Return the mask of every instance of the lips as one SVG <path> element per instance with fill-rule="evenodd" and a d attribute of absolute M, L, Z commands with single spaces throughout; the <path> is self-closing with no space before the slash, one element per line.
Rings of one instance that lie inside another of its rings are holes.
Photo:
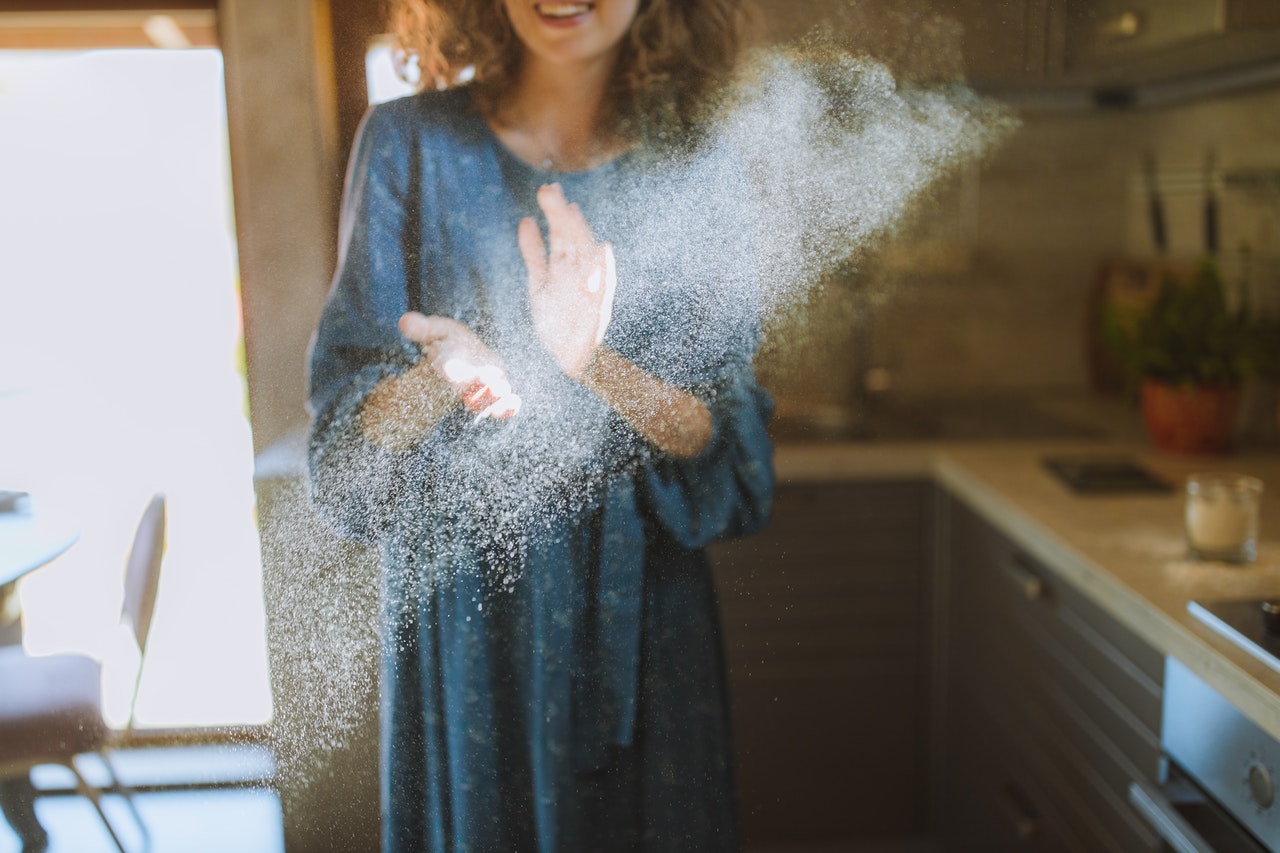
<path fill-rule="evenodd" d="M 594 9 L 594 3 L 563 3 L 547 2 L 547 3 L 534 3 L 534 9 L 541 18 L 550 21 L 567 21 L 589 13 Z"/>

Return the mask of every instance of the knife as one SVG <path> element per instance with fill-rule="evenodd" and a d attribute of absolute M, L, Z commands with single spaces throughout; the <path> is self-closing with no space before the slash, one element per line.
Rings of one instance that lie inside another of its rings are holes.
<path fill-rule="evenodd" d="M 1205 188 L 1204 213 L 1204 235 L 1206 252 L 1212 255 L 1217 255 L 1219 247 L 1218 201 L 1214 182 L 1215 178 L 1216 158 L 1215 151 L 1211 148 L 1207 153 L 1203 180 Z"/>
<path fill-rule="evenodd" d="M 1158 253 L 1162 256 L 1167 254 L 1167 238 L 1163 204 L 1158 185 L 1156 165 L 1154 154 L 1148 151 L 1145 158 L 1145 178 L 1148 197 L 1148 211 L 1152 232 L 1153 240 Z"/>

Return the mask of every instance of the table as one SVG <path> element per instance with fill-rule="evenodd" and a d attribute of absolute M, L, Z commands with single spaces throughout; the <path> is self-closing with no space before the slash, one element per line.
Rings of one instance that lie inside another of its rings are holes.
<path fill-rule="evenodd" d="M 20 641 L 20 616 L 16 592 L 17 580 L 52 561 L 73 545 L 79 537 L 81 531 L 70 518 L 58 512 L 42 511 L 35 500 L 26 511 L 0 513 L 0 645 L 9 645 Z"/>

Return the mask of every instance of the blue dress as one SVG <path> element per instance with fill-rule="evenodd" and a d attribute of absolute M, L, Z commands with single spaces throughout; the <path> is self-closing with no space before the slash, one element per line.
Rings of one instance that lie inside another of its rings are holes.
<path fill-rule="evenodd" d="M 463 89 L 417 95 L 372 108 L 361 127 L 345 188 L 337 275 L 312 346 L 310 468 L 313 504 L 344 534 L 378 545 L 383 565 L 382 761 L 384 851 L 731 851 L 738 847 L 731 736 L 716 596 L 703 546 L 756 531 L 768 520 L 773 492 L 772 450 L 766 431 L 772 401 L 756 384 L 751 362 L 758 340 L 759 305 L 744 176 L 736 158 L 714 143 L 677 158 L 652 156 L 638 149 L 587 173 L 549 173 L 520 162 L 498 141 Z M 650 372 L 701 397 L 714 415 L 709 447 L 690 460 L 671 457 L 646 442 L 600 400 L 560 372 L 533 332 L 516 230 L 521 217 L 538 214 L 535 190 L 552 179 L 583 209 L 597 239 L 614 243 L 620 285 L 605 343 Z M 366 442 L 359 427 L 359 406 L 376 383 L 415 364 L 419 353 L 397 333 L 397 319 L 409 308 L 466 322 L 502 357 L 524 406 L 510 421 L 477 421 L 459 407 L 412 449 L 391 453 Z"/>

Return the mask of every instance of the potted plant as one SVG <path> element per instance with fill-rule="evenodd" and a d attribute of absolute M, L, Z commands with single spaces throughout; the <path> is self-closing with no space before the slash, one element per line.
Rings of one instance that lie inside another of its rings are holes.
<path fill-rule="evenodd" d="M 1143 418 L 1154 447 L 1178 453 L 1222 453 L 1230 450 L 1239 409 L 1241 385 L 1256 345 L 1246 309 L 1231 307 L 1217 263 L 1206 257 L 1189 276 L 1167 272 L 1152 304 L 1144 309 L 1114 310 L 1104 316 L 1106 340 L 1131 377 L 1138 381 Z"/>

